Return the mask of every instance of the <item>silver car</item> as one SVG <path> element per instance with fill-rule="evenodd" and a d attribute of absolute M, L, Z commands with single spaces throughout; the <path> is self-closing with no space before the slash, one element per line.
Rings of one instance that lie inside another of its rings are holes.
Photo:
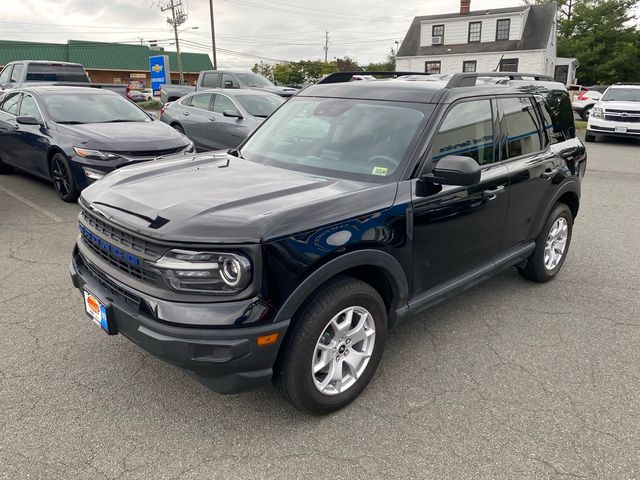
<path fill-rule="evenodd" d="M 231 93 L 229 90 L 211 89 L 186 95 L 180 99 L 165 106 L 161 111 L 160 119 L 191 139 L 199 151 L 235 148 L 257 127 L 286 100 L 275 94 L 244 89 L 234 89 Z"/>

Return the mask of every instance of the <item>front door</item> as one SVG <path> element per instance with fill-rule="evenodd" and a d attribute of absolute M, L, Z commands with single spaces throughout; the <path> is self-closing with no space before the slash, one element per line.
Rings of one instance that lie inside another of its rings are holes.
<path fill-rule="evenodd" d="M 41 125 L 32 125 L 16 124 L 16 156 L 21 159 L 22 166 L 26 169 L 37 173 L 41 175 L 50 176 L 47 160 L 47 155 L 50 144 L 50 136 L 47 129 Z M 20 104 L 18 117 L 31 117 L 43 122 L 43 118 L 41 114 L 35 99 L 31 94 L 24 93 Z"/>
<path fill-rule="evenodd" d="M 495 162 L 498 158 L 496 144 L 498 129 L 495 103 L 490 98 L 456 103 L 448 109 L 432 143 L 430 157 L 427 161 L 423 174 L 431 173 L 433 167 L 439 160 L 448 155 L 470 156 L 475 159 L 482 168 L 481 179 L 478 184 L 470 186 L 457 186 L 449 185 L 420 189 L 419 181 L 414 181 L 413 204 L 413 217 L 414 295 L 424 292 L 489 260 L 500 252 L 509 199 L 509 177 L 506 165 Z"/>
<path fill-rule="evenodd" d="M 23 93 L 17 92 L 12 92 L 5 95 L 0 100 L 0 158 L 6 163 L 22 168 L 26 168 L 25 158 L 20 157 L 17 153 L 17 148 L 19 143 L 18 132 L 19 126 L 16 121 L 16 117 L 18 116 L 20 101 Z"/>
<path fill-rule="evenodd" d="M 213 110 L 216 120 L 215 122 L 209 125 L 209 127 L 213 140 L 219 149 L 235 148 L 246 138 L 248 131 L 245 118 L 229 117 L 224 115 L 224 111 L 232 111 L 236 113 L 240 113 L 238 108 L 231 98 L 223 94 L 217 93 L 214 100 Z"/>

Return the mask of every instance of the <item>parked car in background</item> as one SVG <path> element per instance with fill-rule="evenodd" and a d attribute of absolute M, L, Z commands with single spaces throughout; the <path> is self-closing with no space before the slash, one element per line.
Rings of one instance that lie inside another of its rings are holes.
<path fill-rule="evenodd" d="M 131 100 L 136 103 L 143 102 L 147 100 L 147 96 L 142 92 L 138 90 L 129 90 L 131 91 L 127 92 L 127 97 Z"/>
<path fill-rule="evenodd" d="M 122 84 L 112 84 L 92 83 L 83 65 L 75 63 L 42 61 L 29 61 L 19 61 L 8 63 L 0 73 L 0 92 L 7 90 L 35 85 L 66 85 L 85 86 L 113 91 L 121 95 L 126 95 L 126 86 Z"/>
<path fill-rule="evenodd" d="M 283 98 L 273 94 L 259 91 L 242 89 L 230 90 L 215 89 L 202 91 L 189 94 L 177 101 L 170 103 L 161 110 L 160 120 L 168 124 L 191 139 L 198 150 L 206 150 L 227 149 L 237 147 L 243 140 L 284 102 Z"/>
<path fill-rule="evenodd" d="M 0 99 L 0 173 L 8 173 L 14 167 L 53 182 L 55 190 L 64 201 L 74 201 L 83 189 L 109 172 L 124 165 L 151 160 L 163 155 L 194 152 L 193 144 L 183 135 L 161 122 L 153 120 L 151 116 L 121 96 L 109 91 L 77 87 L 44 86 L 17 89 L 7 93 Z"/>
<path fill-rule="evenodd" d="M 154 95 L 154 93 L 152 89 L 150 88 L 146 88 L 141 92 L 143 93 L 145 97 L 145 101 L 151 101 L 156 100 L 156 97 L 159 97 L 159 91 L 157 95 Z"/>
<path fill-rule="evenodd" d="M 160 92 L 161 101 L 163 104 L 174 101 L 191 92 L 206 89 L 218 88 L 227 89 L 249 89 L 272 93 L 276 94 L 283 97 L 290 97 L 295 94 L 298 90 L 290 87 L 283 87 L 275 86 L 271 81 L 260 75 L 250 72 L 239 72 L 224 70 L 201 71 L 195 86 L 177 85 L 162 85 Z"/>
<path fill-rule="evenodd" d="M 634 83 L 618 83 L 608 88 L 600 100 L 593 108 L 589 117 L 585 138 L 587 142 L 592 142 L 603 136 L 614 136 L 640 139 L 640 84 Z"/>
<path fill-rule="evenodd" d="M 588 120 L 591 110 L 600 99 L 609 86 L 597 85 L 585 87 L 574 98 L 572 104 L 572 109 L 584 120 Z"/>

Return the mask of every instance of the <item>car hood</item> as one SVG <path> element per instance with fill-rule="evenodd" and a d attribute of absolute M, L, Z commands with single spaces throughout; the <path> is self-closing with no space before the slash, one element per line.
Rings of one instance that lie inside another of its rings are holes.
<path fill-rule="evenodd" d="M 288 87 L 272 86 L 267 87 L 248 87 L 252 90 L 263 91 L 276 94 L 284 97 L 289 97 L 295 94 L 298 90 Z"/>
<path fill-rule="evenodd" d="M 104 123 L 73 125 L 56 124 L 59 132 L 75 138 L 78 145 L 86 148 L 116 152 L 121 151 L 160 151 L 190 144 L 184 136 L 168 125 L 159 121 L 145 122 Z"/>
<path fill-rule="evenodd" d="M 640 102 L 620 101 L 601 101 L 595 106 L 607 110 L 612 110 L 610 109 L 618 110 L 631 111 L 635 111 L 640 112 Z"/>
<path fill-rule="evenodd" d="M 393 205 L 398 184 L 375 184 L 322 177 L 254 163 L 220 152 L 214 152 L 188 157 L 170 157 L 162 160 L 134 165 L 117 170 L 83 191 L 81 201 L 118 223 L 142 234 L 160 239 L 190 242 L 225 243 L 240 243 L 259 242 L 385 209 Z"/>

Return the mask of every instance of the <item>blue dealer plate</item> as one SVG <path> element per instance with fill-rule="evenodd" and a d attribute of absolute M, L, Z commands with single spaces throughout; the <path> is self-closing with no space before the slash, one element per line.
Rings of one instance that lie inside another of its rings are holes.
<path fill-rule="evenodd" d="M 107 304 L 101 300 L 95 295 L 85 289 L 83 292 L 85 311 L 89 317 L 107 333 L 111 335 L 115 333 L 111 327 L 109 316 L 109 308 Z"/>

